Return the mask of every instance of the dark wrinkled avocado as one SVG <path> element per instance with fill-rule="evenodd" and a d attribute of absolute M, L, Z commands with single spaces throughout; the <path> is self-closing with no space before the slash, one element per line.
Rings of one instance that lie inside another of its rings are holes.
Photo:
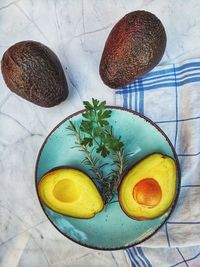
<path fill-rule="evenodd" d="M 1 63 L 1 68 L 4 79 L 9 89 L 18 95 L 31 102 L 40 106 L 45 107 L 51 107 L 56 105 L 63 101 L 67 98 L 68 94 L 68 87 L 66 79 L 60 62 L 57 56 L 49 48 L 42 44 L 38 42 L 32 41 L 24 41 L 15 44 L 8 49 L 4 54 Z"/>
<path fill-rule="evenodd" d="M 105 84 L 112 88 L 118 88 L 126 85 L 148 72 L 156 66 L 162 58 L 166 45 L 166 35 L 165 30 L 160 20 L 154 15 L 149 12 L 143 11 L 135 11 L 124 16 L 112 29 L 107 39 L 101 59 L 99 71 L 102 79 Z"/>

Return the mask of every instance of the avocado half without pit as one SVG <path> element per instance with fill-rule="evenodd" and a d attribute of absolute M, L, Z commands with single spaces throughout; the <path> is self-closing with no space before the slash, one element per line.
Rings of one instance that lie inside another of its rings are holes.
<path fill-rule="evenodd" d="M 172 204 L 175 197 L 177 184 L 177 173 L 175 161 L 171 158 L 167 156 L 161 154 L 155 153 L 145 158 L 135 165 L 128 173 L 123 179 L 119 188 L 118 194 L 120 206 L 126 215 L 137 220 L 146 220 L 153 219 L 159 217 L 165 213 L 169 209 Z"/>
<path fill-rule="evenodd" d="M 41 201 L 48 207 L 58 213 L 69 216 L 77 218 L 81 218 L 85 219 L 94 217 L 96 213 L 100 212 L 104 206 L 102 198 L 97 188 L 91 179 L 86 174 L 79 170 L 70 168 L 58 168 L 47 173 L 42 177 L 38 185 L 38 193 Z"/>

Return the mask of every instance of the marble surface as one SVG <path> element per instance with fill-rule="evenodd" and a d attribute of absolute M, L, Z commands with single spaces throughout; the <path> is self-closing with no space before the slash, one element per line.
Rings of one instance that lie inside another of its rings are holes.
<path fill-rule="evenodd" d="M 123 267 L 131 266 L 124 251 L 110 252 L 96 251 L 82 247 L 63 237 L 48 221 L 40 207 L 35 191 L 34 182 L 34 168 L 38 151 L 47 134 L 54 126 L 68 115 L 82 108 L 82 100 L 94 98 L 106 99 L 108 104 L 115 104 L 114 91 L 103 84 L 98 74 L 98 66 L 103 47 L 107 36 L 114 24 L 123 16 L 130 11 L 144 9 L 155 13 L 162 21 L 166 29 L 168 40 L 166 52 L 160 64 L 176 61 L 183 57 L 190 58 L 199 55 L 200 33 L 199 29 L 200 21 L 200 5 L 198 0 L 185 1 L 181 0 L 174 1 L 156 0 L 111 0 L 107 1 L 93 0 L 26 0 L 12 1 L 0 0 L 0 58 L 9 46 L 21 40 L 34 40 L 42 42 L 51 48 L 59 56 L 67 77 L 70 91 L 68 99 L 61 104 L 51 109 L 47 109 L 36 106 L 18 97 L 9 91 L 0 74 L 0 223 L 0 267 L 47 267 L 63 267 L 118 266 Z"/>

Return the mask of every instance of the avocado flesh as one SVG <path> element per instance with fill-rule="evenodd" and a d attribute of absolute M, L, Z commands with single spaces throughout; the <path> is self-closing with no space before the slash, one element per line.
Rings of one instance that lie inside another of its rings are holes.
<path fill-rule="evenodd" d="M 176 189 L 177 182 L 176 167 L 175 161 L 171 158 L 167 156 L 160 154 L 156 153 L 147 157 L 134 166 L 123 179 L 119 188 L 118 196 L 120 204 L 124 212 L 130 217 L 139 220 L 144 220 L 153 219 L 158 217 L 164 214 L 170 207 L 175 197 Z"/>
<path fill-rule="evenodd" d="M 46 206 L 55 211 L 61 214 L 66 215 L 77 218 L 90 218 L 94 217 L 96 213 L 100 212 L 103 208 L 103 201 L 101 196 L 98 190 L 92 180 L 84 173 L 75 169 L 61 168 L 49 172 L 42 177 L 38 185 L 38 191 L 40 199 Z"/>
<path fill-rule="evenodd" d="M 4 54 L 1 63 L 1 69 L 3 76 L 5 82 L 9 89 L 16 94 L 21 97 L 33 103 L 43 107 L 51 107 L 57 105 L 66 99 L 68 95 L 68 87 L 64 72 L 62 68 L 61 64 L 58 58 L 53 51 L 46 46 L 41 43 L 33 41 L 24 41 L 15 44 L 8 49 Z"/>
<path fill-rule="evenodd" d="M 126 85 L 153 69 L 160 61 L 164 53 L 166 45 L 166 35 L 165 30 L 160 20 L 152 13 L 145 11 L 134 11 L 124 16 L 112 29 L 106 41 L 100 62 L 99 71 L 101 77 L 104 83 L 110 87 L 115 89 Z"/>

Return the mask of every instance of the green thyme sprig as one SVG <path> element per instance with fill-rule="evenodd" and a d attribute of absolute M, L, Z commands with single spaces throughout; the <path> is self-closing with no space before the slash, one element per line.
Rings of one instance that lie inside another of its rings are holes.
<path fill-rule="evenodd" d="M 104 200 L 105 205 L 107 206 L 113 198 L 116 191 L 119 185 L 125 170 L 126 166 L 126 162 L 124 154 L 124 144 L 121 140 L 121 137 L 117 137 L 114 135 L 112 126 L 110 126 L 109 121 L 110 115 L 111 117 L 112 110 L 107 109 L 106 104 L 106 100 L 101 102 L 96 99 L 92 99 L 92 102 L 84 101 L 85 110 L 82 115 L 83 118 L 80 125 L 76 125 L 70 120 L 67 128 L 76 138 L 76 148 L 78 147 L 80 151 L 85 153 L 85 158 L 83 161 L 83 163 L 89 166 L 91 171 L 95 174 L 95 178 L 97 182 L 101 189 Z M 113 168 L 107 177 L 105 179 L 103 172 L 103 168 L 109 163 L 105 163 L 102 165 L 100 165 L 100 157 L 106 158 L 108 155 L 113 159 L 112 166 Z M 94 155 L 94 151 L 99 155 L 99 157 Z"/>

